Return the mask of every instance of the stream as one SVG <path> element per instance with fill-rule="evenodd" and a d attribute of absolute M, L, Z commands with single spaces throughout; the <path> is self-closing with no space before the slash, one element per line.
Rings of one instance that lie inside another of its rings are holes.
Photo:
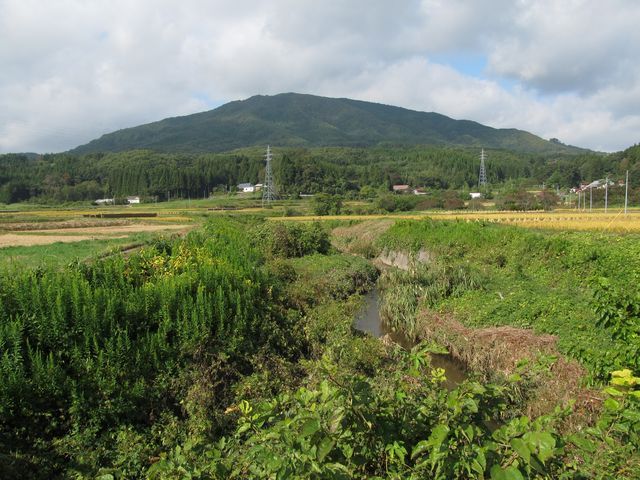
<path fill-rule="evenodd" d="M 380 317 L 379 308 L 380 296 L 377 288 L 374 288 L 365 295 L 365 303 L 361 310 L 356 314 L 353 325 L 355 329 L 377 338 L 389 335 L 390 339 L 401 346 L 406 349 L 411 349 L 416 343 L 401 333 L 393 331 L 387 327 Z M 457 361 L 452 360 L 449 355 L 437 354 L 430 354 L 432 366 L 444 369 L 446 378 L 445 387 L 451 390 L 468 377 Z"/>

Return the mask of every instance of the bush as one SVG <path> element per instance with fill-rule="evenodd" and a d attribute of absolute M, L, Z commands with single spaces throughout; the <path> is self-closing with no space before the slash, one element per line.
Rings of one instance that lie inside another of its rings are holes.
<path fill-rule="evenodd" d="M 313 200 L 313 210 L 316 215 L 324 216 L 325 215 L 339 215 L 341 211 L 342 207 L 342 197 L 338 195 L 332 195 L 321 193 L 315 196 Z"/>
<path fill-rule="evenodd" d="M 314 253 L 327 254 L 331 246 L 328 233 L 318 221 L 311 224 L 294 223 L 272 222 L 266 222 L 253 230 L 253 240 L 268 256 L 285 258 L 300 257 Z"/>

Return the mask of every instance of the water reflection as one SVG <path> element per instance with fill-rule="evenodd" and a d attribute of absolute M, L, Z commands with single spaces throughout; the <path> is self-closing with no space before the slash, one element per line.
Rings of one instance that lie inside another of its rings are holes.
<path fill-rule="evenodd" d="M 356 315 L 354 321 L 354 328 L 358 330 L 369 334 L 374 337 L 379 338 L 386 335 L 393 341 L 406 349 L 411 349 L 416 343 L 406 336 L 400 333 L 392 331 L 382 320 L 380 316 L 380 296 L 377 288 L 375 288 L 367 293 L 364 298 L 365 302 L 362 308 Z M 453 389 L 466 378 L 466 374 L 463 368 L 448 355 L 436 354 L 431 354 L 431 363 L 433 367 L 445 369 L 446 380 L 445 385 L 448 389 Z"/>

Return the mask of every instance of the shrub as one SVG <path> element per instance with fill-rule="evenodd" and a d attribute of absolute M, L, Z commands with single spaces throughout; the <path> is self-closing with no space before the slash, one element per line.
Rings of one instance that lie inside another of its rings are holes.
<path fill-rule="evenodd" d="M 342 197 L 338 195 L 332 195 L 321 193 L 314 196 L 312 205 L 314 213 L 321 216 L 328 215 L 338 215 L 341 213 L 342 205 Z"/>
<path fill-rule="evenodd" d="M 318 221 L 311 224 L 275 222 L 266 222 L 252 230 L 253 242 L 261 248 L 268 256 L 285 258 L 300 257 L 313 253 L 327 254 L 331 246 L 328 233 Z"/>

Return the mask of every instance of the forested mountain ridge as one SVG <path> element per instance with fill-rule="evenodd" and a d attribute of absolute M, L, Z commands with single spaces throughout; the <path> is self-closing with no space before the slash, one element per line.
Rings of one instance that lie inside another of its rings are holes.
<path fill-rule="evenodd" d="M 515 129 L 495 129 L 470 120 L 456 120 L 437 113 L 415 111 L 393 106 L 342 98 L 331 98 L 295 93 L 286 93 L 272 96 L 254 96 L 246 100 L 230 102 L 213 110 L 159 121 L 110 133 L 74 149 L 71 153 L 114 152 L 135 149 L 147 149 L 166 152 L 222 152 L 245 147 L 268 144 L 284 147 L 305 147 L 338 146 L 353 147 L 431 145 L 446 146 L 473 146 L 534 153 L 575 153 L 581 150 L 558 142 L 547 141 L 528 132 Z"/>
<path fill-rule="evenodd" d="M 0 203 L 11 203 L 29 200 L 44 202 L 57 202 L 89 200 L 111 196 L 140 195 L 159 199 L 204 197 L 215 191 L 235 190 L 237 183 L 248 182 L 258 183 L 264 180 L 264 149 L 259 146 L 222 153 L 164 153 L 147 150 L 76 155 L 66 153 L 45 155 L 35 158 L 14 154 L 0 155 Z M 365 187 L 383 191 L 398 183 L 438 190 L 469 188 L 477 184 L 480 149 L 473 147 L 385 147 L 351 148 L 344 147 L 274 148 L 273 167 L 278 194 L 321 193 L 356 195 Z M 633 187 L 640 178 L 640 145 L 621 152 L 607 155 L 591 152 L 579 154 L 536 154 L 518 153 L 502 150 L 487 150 L 487 173 L 490 184 L 497 187 L 511 180 L 522 181 L 529 185 L 556 185 L 565 188 L 606 176 L 620 180 L 628 168 Z"/>

